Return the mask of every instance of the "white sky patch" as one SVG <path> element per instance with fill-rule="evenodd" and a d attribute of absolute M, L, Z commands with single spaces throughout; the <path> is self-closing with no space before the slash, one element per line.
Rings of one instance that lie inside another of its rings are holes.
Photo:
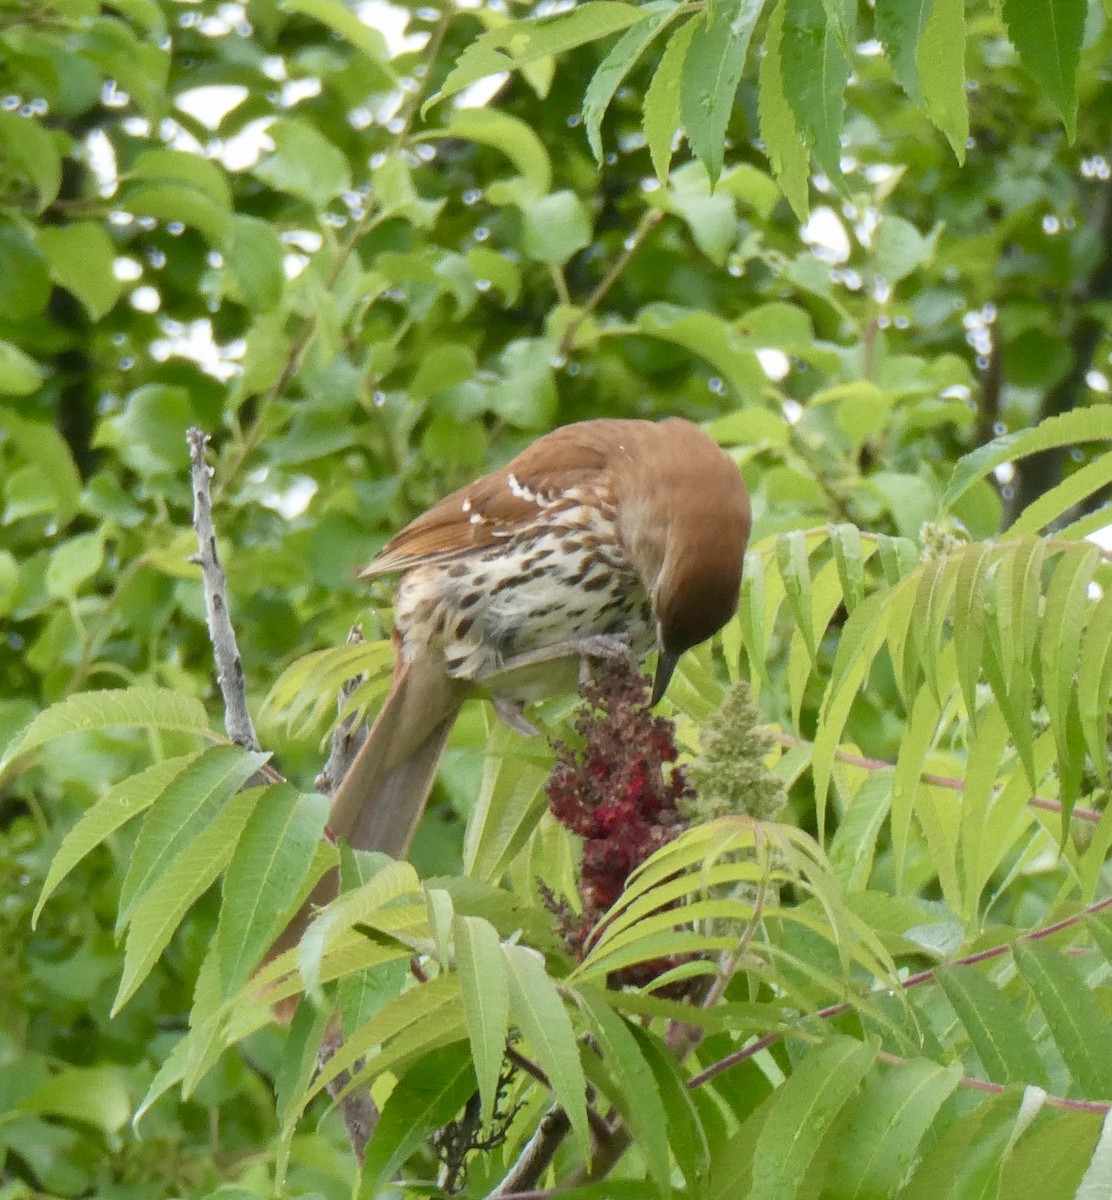
<path fill-rule="evenodd" d="M 262 504 L 289 520 L 297 518 L 305 512 L 318 489 L 317 481 L 305 476 L 297 476 L 283 492 L 273 491 L 262 498 Z"/>
<path fill-rule="evenodd" d="M 136 310 L 147 313 L 154 313 L 161 307 L 161 297 L 157 289 L 149 285 L 145 285 L 135 289 L 130 296 L 130 303 Z"/>
<path fill-rule="evenodd" d="M 509 73 L 501 72 L 479 80 L 465 88 L 455 97 L 454 105 L 457 109 L 476 108 L 485 107 L 502 88 L 509 78 Z"/>
<path fill-rule="evenodd" d="M 1005 485 L 1010 484 L 1015 477 L 1016 471 L 1013 463 L 1008 462 L 998 465 L 993 472 L 995 478 L 1000 484 Z"/>
<path fill-rule="evenodd" d="M 843 223 L 834 210 L 827 206 L 819 206 L 813 210 L 807 222 L 801 230 L 801 239 L 812 247 L 817 257 L 829 263 L 841 263 L 846 261 L 850 254 L 850 242 Z"/>
<path fill-rule="evenodd" d="M 803 406 L 793 399 L 788 398 L 782 402 L 782 410 L 785 417 L 789 424 L 794 425 L 798 423 L 802 416 L 804 411 Z"/>
<path fill-rule="evenodd" d="M 788 355 L 779 349 L 769 348 L 756 350 L 756 356 L 765 374 L 771 381 L 778 382 L 786 377 L 790 369 L 790 361 Z"/>
<path fill-rule="evenodd" d="M 96 179 L 98 194 L 103 197 L 111 197 L 118 188 L 117 162 L 114 147 L 102 129 L 90 131 L 85 140 L 86 159 L 90 169 Z"/>
<path fill-rule="evenodd" d="M 423 49 L 428 42 L 430 33 L 422 31 L 406 33 L 411 15 L 410 11 L 382 0 L 363 0 L 355 8 L 356 14 L 363 23 L 376 30 L 384 37 L 389 53 L 392 58 L 404 53 Z"/>
<path fill-rule="evenodd" d="M 197 363 L 205 373 L 224 383 L 241 372 L 239 361 L 246 352 L 246 340 L 239 339 L 222 346 L 215 341 L 211 321 L 203 317 L 187 324 L 162 317 L 160 324 L 164 336 L 151 343 L 150 352 L 155 361 L 163 362 L 172 357 L 182 357 Z"/>
<path fill-rule="evenodd" d="M 113 267 L 114 278 L 122 282 L 131 282 L 139 279 L 142 274 L 142 265 L 135 259 L 130 257 L 122 256 L 115 259 Z"/>
<path fill-rule="evenodd" d="M 1086 377 L 1086 382 L 1090 389 L 1102 393 L 1107 393 L 1111 390 L 1109 378 L 1102 372 L 1094 369 L 1087 372 Z"/>
<path fill-rule="evenodd" d="M 240 85 L 207 85 L 186 90 L 178 95 L 175 101 L 175 107 L 193 118 L 210 130 L 216 130 L 228 114 L 249 97 L 248 89 Z"/>
<path fill-rule="evenodd" d="M 276 118 L 267 115 L 250 122 L 233 136 L 223 141 L 216 156 L 223 166 L 230 171 L 244 170 L 253 167 L 265 153 L 272 151 L 274 147 L 273 141 L 267 136 L 267 131 Z"/>

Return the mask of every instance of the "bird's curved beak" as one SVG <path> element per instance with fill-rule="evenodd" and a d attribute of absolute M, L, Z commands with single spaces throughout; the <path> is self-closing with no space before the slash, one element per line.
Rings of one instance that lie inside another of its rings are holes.
<path fill-rule="evenodd" d="M 669 683 L 679 658 L 679 654 L 670 652 L 660 649 L 658 656 L 651 701 L 651 705 L 655 706 L 662 697 Z"/>

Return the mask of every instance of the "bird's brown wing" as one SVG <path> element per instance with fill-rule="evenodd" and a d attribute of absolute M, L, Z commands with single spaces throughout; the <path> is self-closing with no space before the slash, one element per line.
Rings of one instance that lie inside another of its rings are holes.
<path fill-rule="evenodd" d="M 539 439 L 499 471 L 493 472 L 450 494 L 400 531 L 359 575 L 364 578 L 403 571 L 414 566 L 445 561 L 496 545 L 524 524 L 530 523 L 542 509 L 551 509 L 569 502 L 568 492 L 597 483 L 619 443 L 627 421 L 599 420 L 563 427 Z"/>

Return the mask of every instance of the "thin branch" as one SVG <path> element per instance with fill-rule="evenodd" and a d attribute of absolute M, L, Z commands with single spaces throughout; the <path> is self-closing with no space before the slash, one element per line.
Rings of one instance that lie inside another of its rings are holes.
<path fill-rule="evenodd" d="M 895 768 L 896 764 L 885 760 L 866 757 L 842 750 L 837 750 L 834 757 L 838 761 L 870 771 L 877 771 Z M 960 792 L 964 791 L 965 785 L 962 780 L 929 772 L 922 772 L 919 777 L 923 783 Z M 768 729 L 769 736 L 779 744 L 794 747 L 812 747 L 813 743 L 799 736 L 783 731 Z M 1062 814 L 1063 807 L 1060 801 L 1034 795 L 1027 799 L 1028 806 L 1046 811 Z M 1104 815 L 1098 810 L 1075 805 L 1071 812 L 1071 818 L 1097 824 Z"/>
<path fill-rule="evenodd" d="M 626 239 L 622 253 L 618 256 L 579 310 L 566 326 L 557 350 L 558 356 L 566 356 L 573 344 L 575 336 L 583 322 L 592 314 L 628 266 L 633 257 L 649 235 L 663 219 L 665 214 L 660 210 L 654 209 L 645 213 L 633 235 Z"/>
<path fill-rule="evenodd" d="M 198 542 L 198 552 L 191 560 L 202 567 L 207 622 L 217 670 L 217 681 L 224 701 L 226 729 L 229 737 L 235 744 L 256 752 L 261 749 L 247 704 L 245 677 L 228 606 L 226 577 L 219 560 L 212 514 L 210 483 L 213 473 L 204 456 L 209 437 L 196 427 L 191 427 L 186 434 L 190 450 L 191 476 L 194 499 L 193 523 Z"/>
<path fill-rule="evenodd" d="M 523 1197 L 549 1195 L 545 1192 L 533 1192 L 529 1191 L 551 1163 L 559 1147 L 570 1131 L 570 1121 L 564 1109 L 557 1106 L 546 1113 L 511 1169 L 495 1189 L 488 1194 L 487 1200 L 508 1200 L 509 1196 L 519 1200 Z"/>
<path fill-rule="evenodd" d="M 1049 925 L 1020 935 L 1015 939 L 955 960 L 946 966 L 970 966 L 999 957 L 1011 952 L 1016 942 L 1042 940 L 1077 924 L 1086 917 L 1112 907 L 1112 895 L 1094 903 L 1071 916 Z M 799 1033 L 798 1029 L 783 1029 L 769 1032 L 754 1042 L 711 1064 L 701 1072 L 688 1079 L 687 1087 L 694 1090 L 726 1071 L 746 1061 L 783 1038 Z M 825 1020 L 851 1011 L 854 1007 L 854 1001 L 844 1001 L 826 1007 L 812 1014 L 807 1019 Z M 937 968 L 932 968 L 906 977 L 900 984 L 903 990 L 934 981 Z M 1076 1107 L 1098 1102 L 1070 1101 L 1055 1097 L 1048 1097 L 1046 1103 L 1061 1107 Z M 1108 1112 L 1112 1108 L 1112 1104 L 1104 1104 L 1088 1111 Z M 996 1090 L 997 1085 L 989 1084 L 982 1090 Z"/>

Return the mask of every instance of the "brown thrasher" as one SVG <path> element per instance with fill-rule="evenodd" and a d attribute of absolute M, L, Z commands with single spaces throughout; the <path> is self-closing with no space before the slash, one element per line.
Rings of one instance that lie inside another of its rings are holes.
<path fill-rule="evenodd" d="M 507 724 L 534 733 L 521 713 L 522 702 L 573 688 L 583 659 L 658 651 L 653 701 L 660 699 L 680 654 L 720 630 L 736 609 L 751 516 L 747 492 L 736 465 L 705 432 L 684 419 L 661 421 L 598 419 L 565 426 L 540 438 L 505 466 L 446 497 L 399 532 L 361 574 L 361 578 L 400 572 L 394 614 L 397 658 L 388 696 L 360 752 L 332 799 L 330 830 L 354 847 L 403 857 L 409 849 L 458 709 L 470 693 L 486 691 Z M 298 938 L 308 916 L 308 904 L 274 949 L 284 948 Z M 324 903 L 335 893 L 335 879 L 324 879 L 309 902 Z"/>

